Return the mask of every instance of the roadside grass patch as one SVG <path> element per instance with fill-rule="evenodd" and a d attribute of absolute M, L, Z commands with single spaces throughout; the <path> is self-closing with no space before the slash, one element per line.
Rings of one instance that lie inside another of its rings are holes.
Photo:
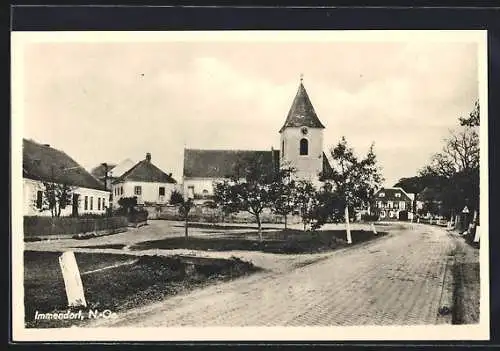
<path fill-rule="evenodd" d="M 174 237 L 158 240 L 146 241 L 137 243 L 131 246 L 131 250 L 168 249 L 181 249 L 215 251 L 259 251 L 268 253 L 287 254 L 315 253 L 333 250 L 347 246 L 345 230 L 332 230 L 305 232 L 298 230 L 278 230 L 278 231 L 263 232 L 263 241 L 261 242 L 256 231 L 234 234 L 221 234 L 220 237 L 213 237 L 207 238 L 194 236 L 189 238 L 179 237 Z M 372 231 L 358 230 L 351 230 L 353 245 L 374 239 L 385 235 L 385 232 L 380 232 L 376 236 Z"/>
<path fill-rule="evenodd" d="M 196 258 L 181 256 L 133 256 L 129 255 L 75 252 L 78 263 L 88 307 L 71 309 L 76 312 L 82 308 L 84 316 L 88 316 L 88 311 L 96 309 L 100 311 L 109 310 L 118 314 L 126 310 L 162 300 L 167 297 L 217 282 L 229 280 L 261 270 L 250 263 L 236 258 L 226 259 Z M 35 313 L 55 313 L 68 311 L 64 282 L 58 260 L 60 253 L 54 252 L 45 252 L 25 251 L 24 256 L 24 282 L 25 324 L 27 328 L 62 328 L 74 325 L 84 325 L 88 319 L 80 320 L 34 320 Z M 116 267 L 94 272 L 91 271 L 115 265 Z M 130 265 L 131 259 L 138 260 Z"/>
<path fill-rule="evenodd" d="M 189 223 L 189 228 L 206 229 L 228 230 L 236 229 L 235 230 L 241 229 L 245 229 L 249 230 L 253 229 L 257 230 L 257 226 L 246 225 L 248 226 L 240 225 L 228 225 L 220 224 L 198 223 Z M 281 229 L 278 227 L 269 227 L 263 226 L 262 229 L 264 230 L 277 229 Z M 184 225 L 173 225 L 173 227 L 184 228 Z"/>
<path fill-rule="evenodd" d="M 127 245 L 123 244 L 103 244 L 101 245 L 96 245 L 82 246 L 78 246 L 78 248 L 91 249 L 122 249 Z"/>

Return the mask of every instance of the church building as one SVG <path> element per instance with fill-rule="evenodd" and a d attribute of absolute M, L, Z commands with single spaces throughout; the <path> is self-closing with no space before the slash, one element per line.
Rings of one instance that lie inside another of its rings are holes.
<path fill-rule="evenodd" d="M 212 150 L 184 149 L 183 185 L 184 195 L 202 201 L 210 198 L 213 194 L 213 183 L 235 176 L 238 169 L 247 163 L 259 158 L 261 163 L 266 167 L 277 169 L 282 166 L 293 166 L 296 170 L 295 177 L 299 179 L 307 179 L 317 186 L 321 184 L 321 177 L 331 173 L 331 167 L 323 149 L 323 134 L 325 127 L 319 119 L 310 100 L 301 78 L 299 87 L 285 121 L 279 132 L 280 136 L 280 148 L 268 150 Z"/>

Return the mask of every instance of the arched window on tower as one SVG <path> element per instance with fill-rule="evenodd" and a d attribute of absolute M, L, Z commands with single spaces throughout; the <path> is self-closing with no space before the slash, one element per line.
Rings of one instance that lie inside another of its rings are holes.
<path fill-rule="evenodd" d="M 308 155 L 308 140 L 304 138 L 303 137 L 300 141 L 300 155 Z"/>

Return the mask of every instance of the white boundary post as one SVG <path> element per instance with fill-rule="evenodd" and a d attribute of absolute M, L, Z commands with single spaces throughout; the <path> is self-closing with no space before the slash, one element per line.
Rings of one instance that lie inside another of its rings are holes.
<path fill-rule="evenodd" d="M 64 280 L 65 286 L 68 302 L 68 306 L 72 307 L 76 307 L 81 306 L 87 307 L 87 305 L 84 294 L 83 285 L 74 253 L 71 251 L 68 251 L 59 256 L 59 261 L 63 276 Z"/>

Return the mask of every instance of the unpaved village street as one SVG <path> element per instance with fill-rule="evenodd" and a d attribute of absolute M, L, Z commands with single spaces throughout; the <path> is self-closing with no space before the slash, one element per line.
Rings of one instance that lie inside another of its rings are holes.
<path fill-rule="evenodd" d="M 412 223 L 390 224 L 390 234 L 375 241 L 330 253 L 288 271 L 267 271 L 170 298 L 162 302 L 129 311 L 112 320 L 97 320 L 90 326 L 141 326 L 145 327 L 200 326 L 300 326 L 357 325 L 403 325 L 451 323 L 451 315 L 439 316 L 438 311 L 441 306 L 451 306 L 452 298 L 450 255 L 456 246 L 456 239 L 442 228 Z"/>

